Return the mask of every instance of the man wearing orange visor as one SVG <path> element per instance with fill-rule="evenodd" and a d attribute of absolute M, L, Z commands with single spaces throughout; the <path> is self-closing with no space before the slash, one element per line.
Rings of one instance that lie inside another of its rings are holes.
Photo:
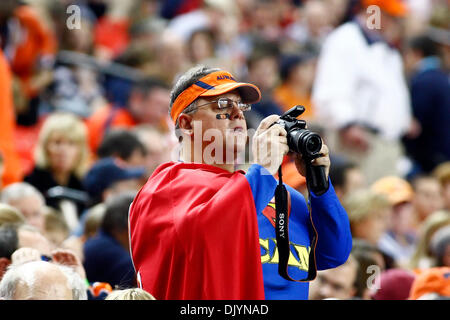
<path fill-rule="evenodd" d="M 278 261 L 273 217 L 274 207 L 272 202 L 277 182 L 273 177 L 289 149 L 285 129 L 275 122 L 280 118 L 276 115 L 269 116 L 262 121 L 253 137 L 252 164 L 247 172 L 235 169 L 239 154 L 246 149 L 247 131 L 244 113 L 261 98 L 260 90 L 252 84 L 239 82 L 227 71 L 199 66 L 188 71 L 178 79 L 172 91 L 169 112 L 175 125 L 181 148 L 179 161 L 162 164 L 158 167 L 138 194 L 130 207 L 129 218 L 130 249 L 139 285 L 158 299 L 308 299 L 308 282 L 288 281 L 277 273 Z M 304 279 L 310 268 L 325 269 L 335 267 L 345 262 L 351 249 L 351 237 L 347 215 L 337 198 L 330 182 L 327 191 L 320 195 L 310 194 L 312 216 L 310 216 L 304 196 L 288 186 L 289 200 L 288 211 L 291 234 L 291 249 L 288 267 L 290 275 Z M 313 165 L 323 165 L 328 173 L 330 164 L 327 147 L 323 144 L 321 157 L 314 160 Z M 319 235 L 317 243 L 311 240 L 314 227 Z M 305 174 L 299 156 L 297 163 L 299 172 Z"/>

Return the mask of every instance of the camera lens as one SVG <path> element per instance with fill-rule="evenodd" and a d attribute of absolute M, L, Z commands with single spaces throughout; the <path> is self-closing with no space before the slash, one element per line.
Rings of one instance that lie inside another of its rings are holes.
<path fill-rule="evenodd" d="M 304 157 L 313 159 L 320 151 L 322 146 L 322 142 L 321 137 L 317 134 L 308 130 L 304 129 L 294 130 L 288 132 L 288 144 L 291 150 L 297 153 L 301 153 Z"/>
<path fill-rule="evenodd" d="M 314 134 L 305 139 L 305 149 L 308 153 L 313 154 L 314 154 L 320 151 L 321 147 L 321 141 L 320 137 Z"/>

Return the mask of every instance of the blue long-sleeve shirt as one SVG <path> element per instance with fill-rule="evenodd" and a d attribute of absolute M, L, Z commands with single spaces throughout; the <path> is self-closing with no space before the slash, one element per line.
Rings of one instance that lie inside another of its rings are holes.
<path fill-rule="evenodd" d="M 266 299 L 280 300 L 285 299 L 294 300 L 298 299 L 303 300 L 308 300 L 309 282 L 295 282 L 286 280 L 278 274 L 278 254 L 276 246 L 275 225 L 275 209 L 274 196 L 277 180 L 265 169 L 259 165 L 253 164 L 245 175 L 251 187 L 257 213 L 265 293 Z M 348 216 L 337 197 L 330 181 L 328 190 L 319 197 L 311 193 L 310 202 L 312 213 L 312 220 L 318 235 L 318 239 L 315 252 L 317 269 L 322 270 L 337 267 L 346 261 L 351 251 L 352 241 Z M 307 204 L 302 194 L 289 186 L 285 185 L 290 195 L 290 201 L 288 209 L 289 215 L 289 235 L 291 246 L 291 252 L 288 264 L 288 274 L 295 279 L 306 278 L 308 267 L 312 226 Z"/>

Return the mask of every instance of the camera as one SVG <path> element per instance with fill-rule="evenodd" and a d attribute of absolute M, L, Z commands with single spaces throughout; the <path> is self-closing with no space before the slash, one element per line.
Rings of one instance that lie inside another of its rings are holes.
<path fill-rule="evenodd" d="M 305 160 L 312 160 L 316 158 L 320 155 L 320 151 L 322 147 L 322 140 L 319 135 L 306 129 L 306 121 L 297 119 L 306 109 L 302 106 L 298 105 L 285 112 L 276 123 L 282 126 L 287 132 L 287 142 L 291 152 L 300 153 Z"/>
<path fill-rule="evenodd" d="M 308 189 L 312 191 L 317 195 L 323 194 L 328 188 L 328 180 L 325 174 L 324 166 L 313 166 L 311 163 L 313 160 L 321 155 L 320 151 L 322 147 L 322 139 L 319 134 L 313 132 L 306 129 L 306 121 L 297 119 L 305 110 L 304 106 L 298 105 L 292 108 L 282 115 L 276 123 L 283 127 L 287 132 L 287 140 L 290 151 L 301 154 L 306 166 L 306 177 Z"/>

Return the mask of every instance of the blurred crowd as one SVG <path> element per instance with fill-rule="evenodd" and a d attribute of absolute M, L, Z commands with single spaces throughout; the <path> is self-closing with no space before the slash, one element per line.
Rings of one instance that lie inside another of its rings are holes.
<path fill-rule="evenodd" d="M 246 115 L 248 128 L 256 128 L 261 120 L 271 114 L 282 114 L 297 104 L 306 108 L 300 118 L 306 120 L 309 129 L 320 133 L 331 152 L 331 181 L 349 216 L 354 241 L 352 253 L 345 265 L 320 272 L 310 287 L 310 299 L 450 299 L 450 8 L 447 0 L 60 0 L 1 0 L 0 5 L 0 277 L 0 299 L 156 299 L 138 288 L 128 244 L 128 208 L 136 193 L 159 164 L 178 160 L 176 135 L 168 113 L 171 87 L 178 75 L 199 64 L 228 69 L 236 78 L 253 83 L 261 90 L 262 98 Z M 298 174 L 287 158 L 283 166 L 286 183 L 307 195 L 305 179 Z"/>

